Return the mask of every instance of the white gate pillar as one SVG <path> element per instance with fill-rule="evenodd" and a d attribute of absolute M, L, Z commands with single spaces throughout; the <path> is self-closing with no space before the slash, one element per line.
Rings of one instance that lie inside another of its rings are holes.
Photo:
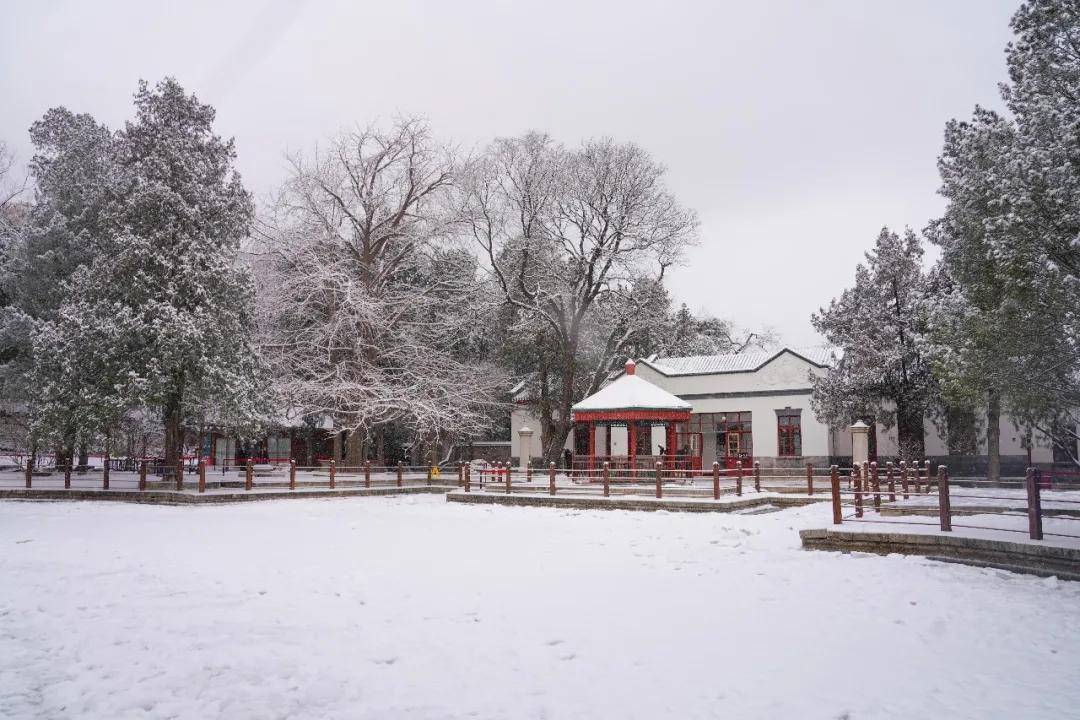
<path fill-rule="evenodd" d="M 531 441 L 534 431 L 527 427 L 523 427 L 518 430 L 519 438 L 519 464 L 522 471 L 526 471 L 530 463 L 531 457 Z"/>
<path fill-rule="evenodd" d="M 852 439 L 852 463 L 853 467 L 861 467 L 861 465 L 869 460 L 869 433 L 870 427 L 860 419 L 849 427 Z"/>

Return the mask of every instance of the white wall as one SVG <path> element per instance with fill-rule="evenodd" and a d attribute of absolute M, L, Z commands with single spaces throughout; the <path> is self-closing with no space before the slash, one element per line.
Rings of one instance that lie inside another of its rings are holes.
<path fill-rule="evenodd" d="M 511 448 L 510 453 L 511 457 L 522 458 L 521 437 L 518 432 L 520 428 L 527 427 L 533 431 L 530 441 L 530 458 L 541 458 L 543 449 L 539 419 L 522 406 L 516 405 L 511 413 L 511 421 L 510 436 Z M 573 450 L 573 432 L 570 432 L 564 447 Z"/>
<path fill-rule="evenodd" d="M 810 374 L 825 371 L 790 353 L 783 353 L 757 371 L 683 376 L 665 376 L 645 363 L 638 363 L 636 373 L 645 379 L 674 394 L 682 397 L 692 404 L 694 413 L 717 413 L 747 411 L 751 413 L 754 455 L 765 457 L 778 456 L 778 435 L 777 410 L 801 410 L 802 456 L 827 456 L 831 454 L 830 429 L 816 418 L 810 406 Z M 706 464 L 716 459 L 715 433 L 706 433 L 703 439 L 703 459 Z M 747 393 L 731 397 L 691 397 L 697 395 Z M 785 391 L 774 395 L 760 394 L 771 390 Z M 794 390 L 799 394 L 786 394 Z"/>

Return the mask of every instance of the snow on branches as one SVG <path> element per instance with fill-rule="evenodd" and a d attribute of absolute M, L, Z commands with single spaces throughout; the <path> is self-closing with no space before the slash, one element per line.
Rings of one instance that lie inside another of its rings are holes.
<path fill-rule="evenodd" d="M 331 417 L 338 426 L 355 431 L 350 437 L 366 438 L 390 422 L 410 428 L 418 438 L 434 439 L 474 434 L 489 428 L 506 407 L 499 401 L 509 386 L 508 377 L 473 354 L 470 341 L 487 320 L 488 305 L 477 289 L 475 257 L 451 243 L 452 219 L 445 204 L 453 181 L 453 157 L 435 142 L 424 122 L 405 118 L 389 128 L 369 127 L 342 134 L 309 156 L 293 156 L 291 176 L 282 188 L 262 230 L 264 250 L 257 266 L 265 273 L 261 309 L 266 333 L 264 344 L 284 397 L 309 415 Z"/>

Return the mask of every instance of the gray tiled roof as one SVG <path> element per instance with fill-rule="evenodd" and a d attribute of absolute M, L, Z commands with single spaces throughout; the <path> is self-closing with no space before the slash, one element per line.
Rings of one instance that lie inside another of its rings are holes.
<path fill-rule="evenodd" d="M 701 356 L 677 357 L 663 357 L 642 361 L 665 375 L 679 375 L 712 374 L 755 371 L 781 354 L 788 352 L 796 355 L 815 365 L 822 366 L 830 366 L 837 360 L 837 354 L 830 348 L 786 348 L 770 351 L 759 351 Z"/>

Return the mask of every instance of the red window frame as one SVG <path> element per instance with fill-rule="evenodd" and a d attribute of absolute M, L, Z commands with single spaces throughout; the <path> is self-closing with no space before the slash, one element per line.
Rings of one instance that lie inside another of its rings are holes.
<path fill-rule="evenodd" d="M 778 453 L 778 457 L 802 457 L 801 433 L 801 411 L 782 410 L 777 412 Z"/>

